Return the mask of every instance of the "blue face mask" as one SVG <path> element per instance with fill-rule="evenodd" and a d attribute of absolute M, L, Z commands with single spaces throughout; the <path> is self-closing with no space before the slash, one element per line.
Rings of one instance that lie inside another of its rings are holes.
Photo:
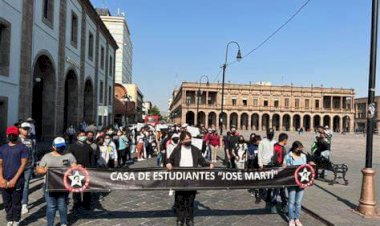
<path fill-rule="evenodd" d="M 86 142 L 87 141 L 87 137 L 85 136 L 81 136 L 77 139 L 82 142 Z"/>

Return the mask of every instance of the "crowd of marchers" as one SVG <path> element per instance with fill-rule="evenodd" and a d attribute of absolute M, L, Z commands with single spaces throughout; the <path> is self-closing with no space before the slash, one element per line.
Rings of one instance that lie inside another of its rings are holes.
<path fill-rule="evenodd" d="M 265 137 L 252 133 L 247 140 L 233 127 L 223 137 L 213 128 L 206 129 L 203 125 L 195 127 L 186 124 L 180 125 L 161 124 L 154 126 L 142 124 L 121 127 L 114 125 L 103 128 L 99 128 L 92 124 L 88 125 L 83 121 L 76 130 L 73 126 L 69 126 L 63 135 L 54 139 L 50 150 L 41 155 L 37 143 L 37 137 L 34 120 L 30 118 L 7 128 L 7 142 L 0 147 L 0 184 L 6 216 L 6 226 L 18 226 L 23 215 L 27 215 L 29 203 L 29 185 L 31 180 L 45 175 L 50 167 L 65 167 L 80 166 L 86 168 L 108 168 L 127 167 L 137 161 L 155 158 L 157 167 L 166 167 L 169 171 L 176 167 L 208 167 L 212 169 L 219 162 L 223 163 L 227 168 L 238 169 L 257 169 L 303 165 L 317 158 L 330 159 L 332 133 L 326 128 L 318 128 L 316 139 L 311 149 L 311 154 L 307 154 L 302 143 L 296 140 L 287 150 L 288 137 L 287 133 L 281 133 L 276 140 L 274 130 L 268 129 Z M 48 226 L 54 225 L 57 210 L 60 218 L 60 225 L 64 226 L 68 225 L 68 207 L 72 198 L 73 203 L 72 214 L 79 217 L 82 211 L 91 211 L 94 200 L 102 202 L 107 194 L 86 192 L 80 193 L 74 193 L 70 199 L 69 192 L 48 192 L 44 187 L 44 195 L 46 203 L 46 218 Z M 277 213 L 278 209 L 288 214 L 290 226 L 301 226 L 300 218 L 302 201 L 304 190 L 298 187 L 290 187 L 286 189 L 249 189 L 257 204 L 264 200 L 266 204 L 266 209 L 271 213 Z M 169 195 L 175 194 L 175 201 L 173 208 L 177 218 L 177 225 L 194 225 L 194 202 L 197 192 L 186 190 L 169 191 Z M 321 171 L 320 176 L 325 176 L 326 172 Z M 225 152 L 220 156 L 221 151 Z"/>

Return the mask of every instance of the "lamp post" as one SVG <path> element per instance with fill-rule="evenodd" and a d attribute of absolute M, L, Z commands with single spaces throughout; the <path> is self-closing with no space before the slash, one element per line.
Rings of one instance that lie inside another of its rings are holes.
<path fill-rule="evenodd" d="M 199 128 L 199 115 L 198 117 L 199 109 L 200 99 L 202 95 L 201 86 L 203 77 L 204 78 L 208 79 L 207 80 L 207 87 L 209 84 L 209 80 L 208 76 L 204 75 L 203 74 L 200 78 L 199 83 L 199 88 L 197 92 L 197 111 L 196 109 L 197 115 L 196 124 Z"/>
<path fill-rule="evenodd" d="M 369 74 L 368 104 L 367 123 L 366 155 L 366 159 L 365 168 L 362 170 L 363 176 L 361 193 L 361 197 L 359 201 L 358 211 L 363 215 L 372 217 L 377 215 L 376 204 L 375 176 L 375 170 L 372 165 L 373 147 L 373 136 L 375 120 L 376 118 L 375 113 L 376 111 L 375 106 L 375 95 L 377 56 L 377 47 L 378 19 L 378 0 L 372 0 L 372 11 L 371 34 L 370 63 Z"/>
<path fill-rule="evenodd" d="M 226 51 L 225 62 L 222 67 L 223 69 L 222 89 L 221 105 L 220 122 L 220 135 L 223 136 L 223 119 L 224 101 L 224 93 L 225 79 L 225 75 L 227 66 L 228 54 L 229 47 L 231 44 L 235 44 L 238 48 L 238 50 L 236 58 L 239 62 L 242 58 L 241 53 L 240 46 L 236 41 L 232 41 L 227 44 Z"/>
<path fill-rule="evenodd" d="M 189 108 L 191 101 L 191 97 L 189 96 L 186 97 L 186 101 L 187 111 L 185 117 L 185 123 L 189 123 L 187 121 L 187 116 L 189 109 Z"/>

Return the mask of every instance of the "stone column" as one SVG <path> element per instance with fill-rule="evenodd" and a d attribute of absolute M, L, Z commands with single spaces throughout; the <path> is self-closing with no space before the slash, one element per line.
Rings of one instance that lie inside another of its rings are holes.
<path fill-rule="evenodd" d="M 248 115 L 248 128 L 246 129 L 251 130 L 252 130 L 252 124 L 253 124 L 252 120 L 252 116 L 250 115 Z"/>
<path fill-rule="evenodd" d="M 208 106 L 208 105 L 209 101 L 208 103 L 209 96 L 209 92 L 208 91 L 204 91 L 206 92 L 206 101 L 205 105 Z"/>
<path fill-rule="evenodd" d="M 300 117 L 300 128 L 303 128 L 304 127 L 303 122 L 304 118 L 301 114 Z M 305 127 L 304 130 L 305 132 Z"/>
<path fill-rule="evenodd" d="M 343 112 L 344 111 L 343 106 L 343 97 L 340 97 L 340 112 Z"/>
<path fill-rule="evenodd" d="M 294 131 L 293 121 L 293 117 L 294 116 L 290 115 L 290 121 L 289 119 L 290 128 L 289 129 L 290 131 Z"/>
<path fill-rule="evenodd" d="M 226 115 L 226 126 L 225 130 L 227 130 L 227 132 L 230 128 L 230 115 L 226 112 L 225 111 Z"/>
<path fill-rule="evenodd" d="M 180 123 L 181 125 L 185 123 L 186 121 L 187 110 L 183 110 L 182 112 L 181 119 Z"/>
<path fill-rule="evenodd" d="M 343 124 L 344 119 L 343 121 L 344 117 L 344 116 L 340 118 L 340 123 L 339 128 L 340 132 L 343 132 L 344 127 Z"/>
<path fill-rule="evenodd" d="M 333 96 L 330 96 L 330 109 L 333 109 Z"/>
<path fill-rule="evenodd" d="M 262 115 L 259 114 L 258 121 L 258 126 L 257 131 L 262 131 Z"/>
<path fill-rule="evenodd" d="M 273 128 L 272 121 L 273 117 L 270 113 L 269 116 L 269 123 L 268 128 Z"/>
<path fill-rule="evenodd" d="M 281 114 L 279 117 L 279 131 L 283 131 L 285 129 L 282 128 L 283 124 L 282 120 L 283 118 L 283 117 Z"/>
<path fill-rule="evenodd" d="M 22 21 L 21 26 L 22 30 L 21 43 L 18 43 L 21 45 L 20 58 L 19 94 L 18 117 L 25 119 L 32 116 L 32 108 L 33 86 L 33 73 L 32 69 L 33 65 L 31 65 L 33 61 L 32 56 L 32 51 L 33 47 L 32 43 L 33 35 L 33 29 L 34 7 L 34 1 L 22 1 Z"/>
<path fill-rule="evenodd" d="M 314 123 L 314 115 L 310 115 L 310 130 L 313 131 L 314 131 L 315 126 Z"/>
<path fill-rule="evenodd" d="M 209 113 L 205 112 L 205 123 L 204 124 L 205 128 L 209 129 L 207 128 L 209 128 L 208 121 L 208 114 Z"/>
<path fill-rule="evenodd" d="M 354 131 L 354 126 L 355 128 L 354 122 L 355 124 L 354 120 L 354 117 L 349 117 L 350 119 L 350 126 L 349 124 L 350 133 L 353 133 Z"/>

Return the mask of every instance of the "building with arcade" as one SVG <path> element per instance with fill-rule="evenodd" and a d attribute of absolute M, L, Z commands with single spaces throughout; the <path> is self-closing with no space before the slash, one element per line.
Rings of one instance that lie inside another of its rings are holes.
<path fill-rule="evenodd" d="M 191 125 L 198 125 L 202 124 L 208 127 L 213 127 L 219 129 L 221 117 L 223 122 L 223 128 L 228 129 L 234 126 L 241 130 L 246 130 L 261 131 L 269 128 L 273 128 L 278 131 L 294 131 L 302 127 L 305 131 L 311 131 L 318 126 L 328 126 L 336 132 L 353 132 L 355 111 L 354 106 L 354 99 L 355 93 L 353 89 L 328 88 L 311 86 L 309 87 L 301 87 L 290 85 L 274 86 L 269 83 L 247 84 L 249 85 L 237 84 L 225 84 L 224 107 L 223 115 L 221 115 L 221 106 L 222 84 L 204 84 L 187 82 L 183 82 L 180 88 L 173 93 L 173 100 L 170 107 L 171 117 L 175 123 L 187 123 Z"/>

